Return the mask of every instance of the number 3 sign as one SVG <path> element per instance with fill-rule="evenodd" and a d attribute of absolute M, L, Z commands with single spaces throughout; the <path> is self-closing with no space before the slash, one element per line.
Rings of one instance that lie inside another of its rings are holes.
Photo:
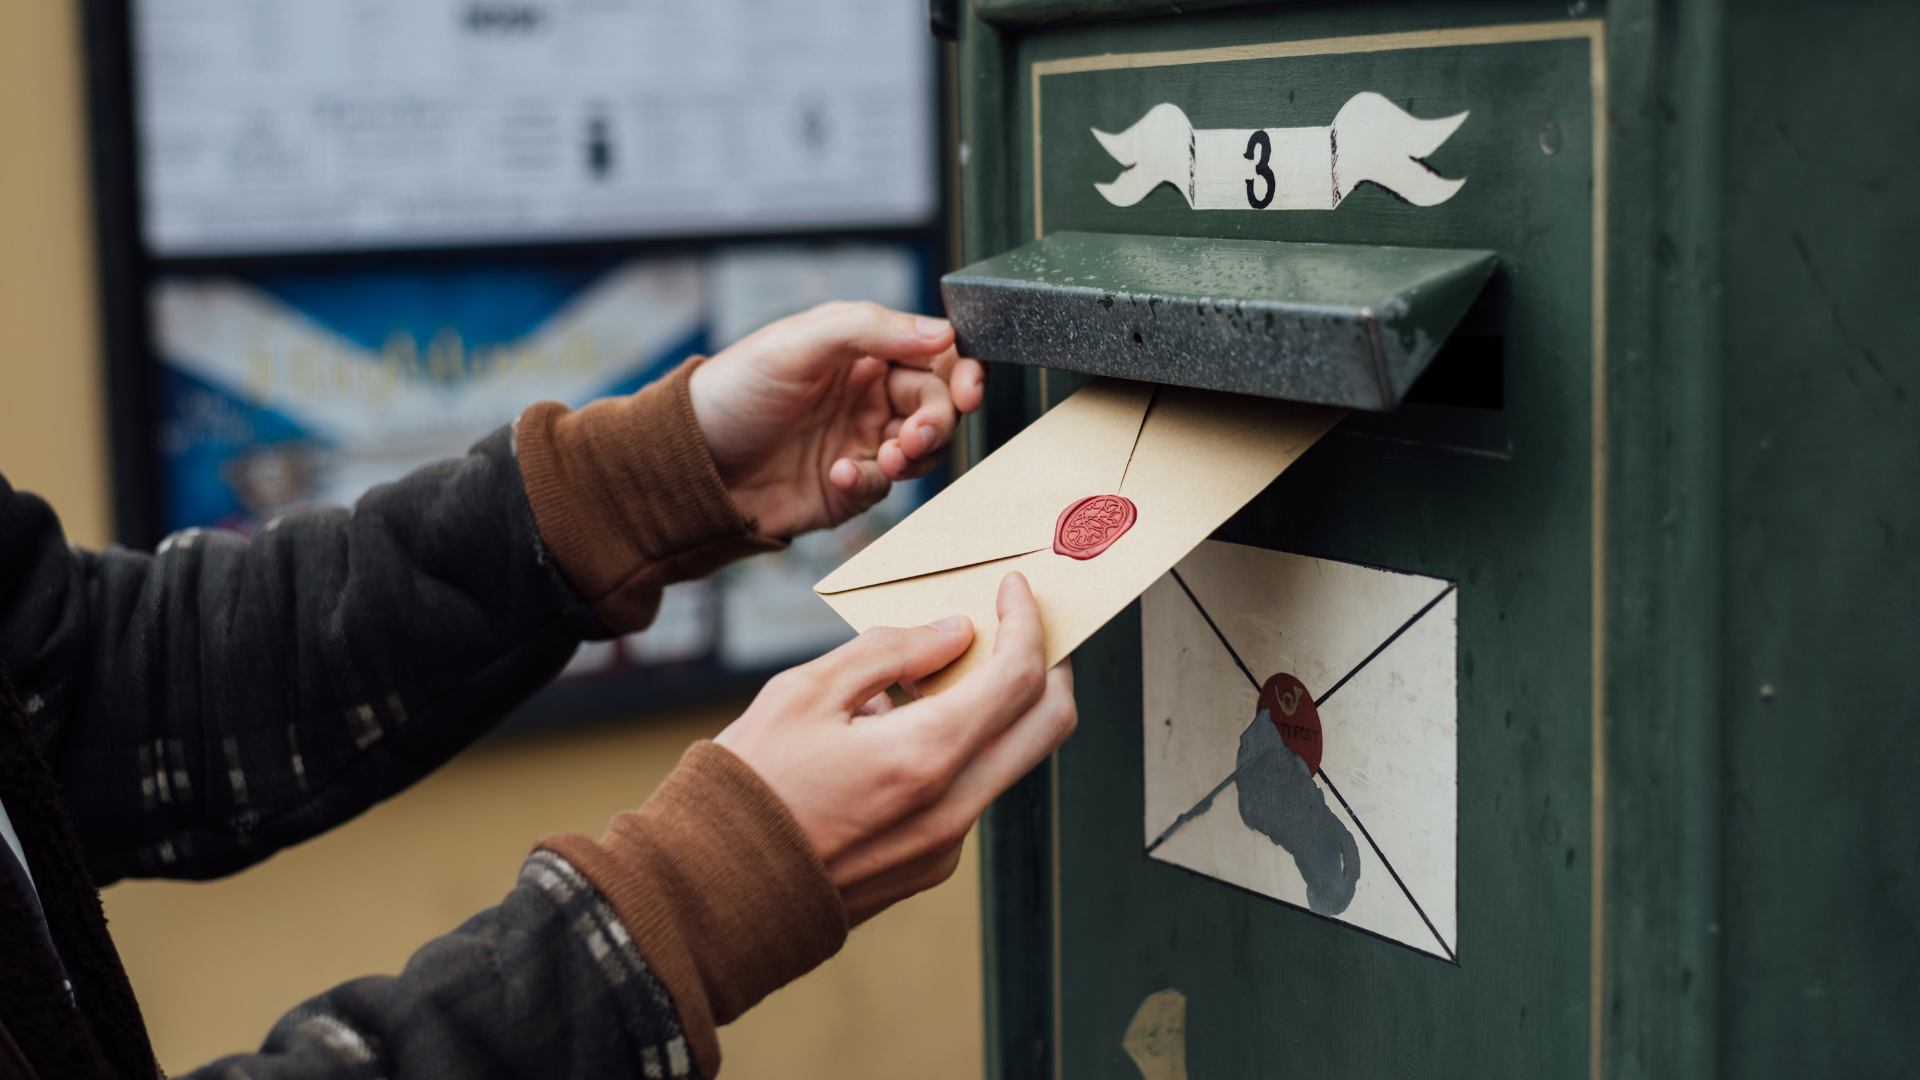
<path fill-rule="evenodd" d="M 1181 108 L 1168 102 L 1156 106 L 1131 127 L 1117 134 L 1091 130 L 1107 152 L 1126 168 L 1112 183 L 1095 183 L 1096 190 L 1114 206 L 1133 206 L 1163 182 L 1176 187 L 1193 209 L 1334 209 L 1362 182 L 1374 182 L 1417 206 L 1432 206 L 1449 200 L 1466 182 L 1442 177 L 1423 160 L 1440 147 L 1469 116 L 1467 112 L 1428 121 L 1414 117 L 1380 94 L 1362 91 L 1347 101 L 1329 126 L 1245 130 L 1193 128 Z"/>

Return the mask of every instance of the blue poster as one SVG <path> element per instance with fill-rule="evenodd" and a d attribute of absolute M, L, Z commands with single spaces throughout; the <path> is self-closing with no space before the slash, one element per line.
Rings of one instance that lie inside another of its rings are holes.
<path fill-rule="evenodd" d="M 167 530 L 212 526 L 248 534 L 279 513 L 305 505 L 349 505 L 368 488 L 434 461 L 457 455 L 538 400 L 557 400 L 576 408 L 598 397 L 633 392 L 696 354 L 724 347 L 767 322 L 831 299 L 867 299 L 906 310 L 920 307 L 928 278 L 924 253 L 900 245 L 825 245 L 810 247 L 738 247 L 679 257 L 170 275 L 156 279 L 151 296 Z M 736 567 L 716 581 L 675 586 L 649 632 L 583 650 L 571 671 L 588 678 L 636 666 L 711 662 L 735 670 L 761 670 L 817 654 L 851 634 L 811 592 L 812 583 L 921 500 L 923 484 L 902 485 L 885 503 L 832 533 L 802 538 L 787 553 Z"/>

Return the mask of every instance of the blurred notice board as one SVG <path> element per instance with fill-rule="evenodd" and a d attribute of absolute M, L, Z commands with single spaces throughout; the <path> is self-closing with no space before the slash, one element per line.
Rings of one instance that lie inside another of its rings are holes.
<path fill-rule="evenodd" d="M 143 240 L 161 258 L 332 250 L 919 226 L 936 213 L 933 60 L 922 4 L 878 0 L 133 0 Z"/>

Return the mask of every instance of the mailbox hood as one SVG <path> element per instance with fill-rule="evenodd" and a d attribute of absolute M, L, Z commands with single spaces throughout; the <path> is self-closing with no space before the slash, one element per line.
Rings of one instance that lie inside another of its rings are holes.
<path fill-rule="evenodd" d="M 1376 411 L 1392 409 L 1420 375 L 1491 276 L 1497 259 L 1488 251 L 1061 232 L 944 276 L 941 290 L 963 354 L 977 358 Z"/>

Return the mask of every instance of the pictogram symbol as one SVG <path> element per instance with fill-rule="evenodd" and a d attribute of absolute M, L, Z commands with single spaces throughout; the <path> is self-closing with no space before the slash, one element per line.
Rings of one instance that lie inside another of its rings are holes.
<path fill-rule="evenodd" d="M 1265 711 L 1278 731 L 1284 745 L 1306 764 L 1310 776 L 1318 773 L 1322 756 L 1322 727 L 1315 705 L 1298 678 L 1283 672 L 1271 676 L 1262 687 L 1257 700 L 1256 713 Z"/>

